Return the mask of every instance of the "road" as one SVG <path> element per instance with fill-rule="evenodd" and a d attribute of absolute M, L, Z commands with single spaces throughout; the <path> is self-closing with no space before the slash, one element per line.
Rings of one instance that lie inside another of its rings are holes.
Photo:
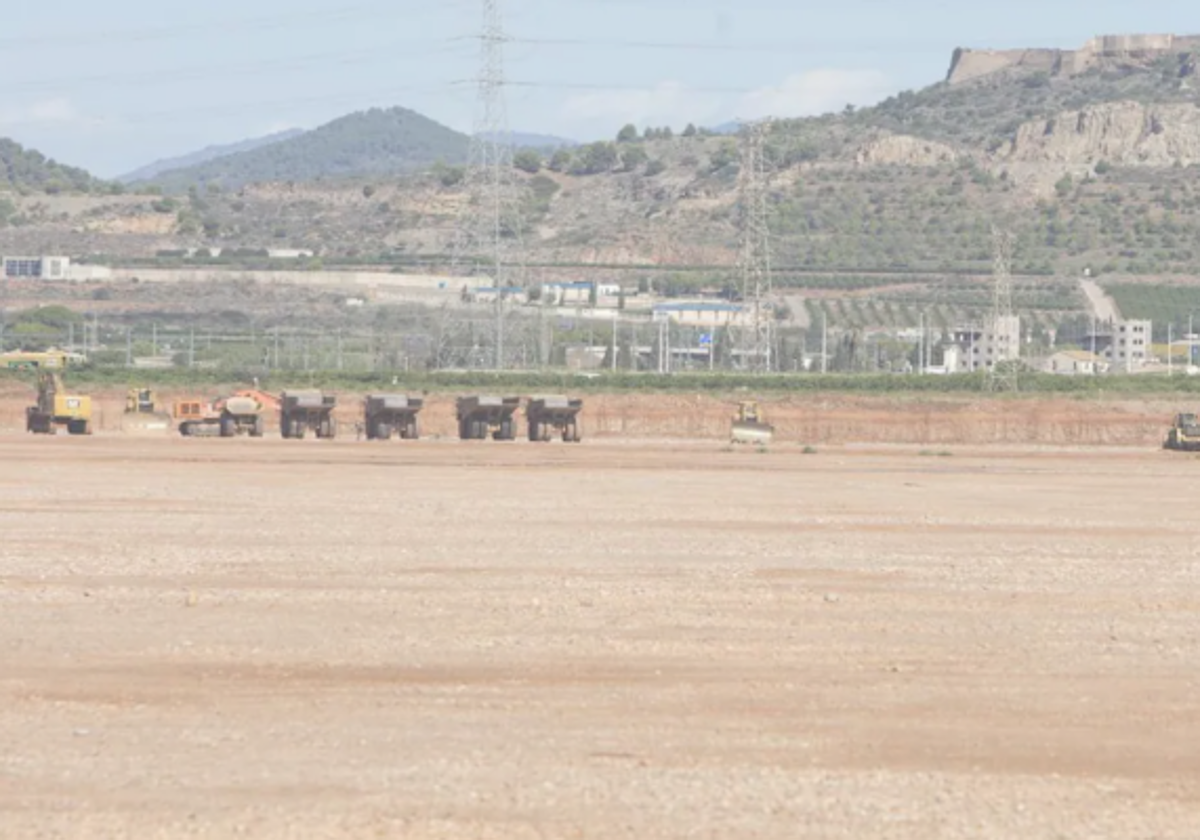
<path fill-rule="evenodd" d="M 721 444 L 527 444 L 303 442 L 0 436 L 0 821 L 3 837 L 818 838 L 1193 838 L 1200 821 L 1200 560 L 1200 525 L 1163 500 L 1189 497 L 1198 462 L 1160 452 L 1030 451 L 923 456 L 914 451 L 725 451 Z"/>

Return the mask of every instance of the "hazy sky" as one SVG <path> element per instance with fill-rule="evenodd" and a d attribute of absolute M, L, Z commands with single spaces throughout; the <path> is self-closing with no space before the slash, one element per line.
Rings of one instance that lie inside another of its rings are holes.
<path fill-rule="evenodd" d="M 404 105 L 465 132 L 473 126 L 477 65 L 480 0 L 212 0 L 188 4 L 150 0 L 42 0 L 7 4 L 0 34 L 0 133 L 103 176 L 114 176 L 155 159 L 290 127 L 311 127 L 362 107 Z M 924 86 L 944 77 L 953 47 L 1078 46 L 1094 34 L 1133 32 L 1200 32 L 1200 5 L 1194 0 L 1012 0 L 990 4 L 946 0 L 499 0 L 513 41 L 507 48 L 507 75 L 518 84 L 508 89 L 509 123 L 514 130 L 544 132 L 585 140 L 611 136 L 623 123 L 710 124 L 768 114 L 793 117 L 872 102 L 899 90 Z"/>

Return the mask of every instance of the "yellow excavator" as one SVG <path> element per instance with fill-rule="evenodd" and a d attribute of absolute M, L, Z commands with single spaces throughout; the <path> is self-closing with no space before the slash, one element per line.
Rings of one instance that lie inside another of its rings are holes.
<path fill-rule="evenodd" d="M 739 402 L 737 411 L 732 420 L 731 441 L 735 443 L 764 445 L 770 443 L 773 438 L 774 427 L 765 422 L 757 402 L 749 401 Z"/>
<path fill-rule="evenodd" d="M 26 409 L 27 432 L 38 434 L 55 434 L 58 428 L 64 426 L 70 435 L 90 435 L 92 431 L 92 405 L 90 397 L 66 393 L 61 376 L 58 372 L 44 371 L 39 374 L 37 404 Z"/>

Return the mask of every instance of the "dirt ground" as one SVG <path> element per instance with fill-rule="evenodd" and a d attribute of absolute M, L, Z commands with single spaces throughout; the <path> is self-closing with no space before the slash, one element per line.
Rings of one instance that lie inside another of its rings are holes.
<path fill-rule="evenodd" d="M 44 438 L 0 434 L 0 837 L 486 838 L 1195 838 L 1200 821 L 1200 526 L 1191 511 L 1200 459 L 1148 449 L 968 450 L 921 456 L 916 448 L 731 451 L 719 444 L 594 440 L 578 446 L 443 442 L 373 444 L 128 437 Z"/>

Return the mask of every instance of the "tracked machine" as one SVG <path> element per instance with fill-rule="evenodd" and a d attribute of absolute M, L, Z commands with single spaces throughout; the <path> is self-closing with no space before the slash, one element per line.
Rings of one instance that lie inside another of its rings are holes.
<path fill-rule="evenodd" d="M 1163 445 L 1164 449 L 1178 451 L 1200 451 L 1200 421 L 1194 413 L 1179 413 L 1174 419 L 1171 427 L 1165 436 Z"/>
<path fill-rule="evenodd" d="M 37 404 L 26 409 L 26 432 L 37 434 L 56 434 L 59 427 L 65 427 L 69 435 L 90 435 L 92 431 L 92 406 L 90 397 L 66 393 L 61 376 L 56 372 L 43 371 L 38 377 Z"/>
<path fill-rule="evenodd" d="M 423 398 L 400 394 L 375 394 L 367 396 L 364 405 L 364 428 L 368 440 L 389 440 L 394 434 L 403 440 L 417 440 L 419 436 L 418 414 L 423 406 Z"/>
<path fill-rule="evenodd" d="M 559 434 L 564 442 L 580 442 L 581 438 L 578 422 L 578 416 L 583 406 L 583 401 L 562 396 L 540 396 L 531 398 L 526 405 L 526 417 L 528 424 L 528 439 L 532 442 L 549 442 L 554 434 Z"/>
<path fill-rule="evenodd" d="M 772 441 L 775 428 L 766 422 L 757 403 L 752 401 L 739 402 L 737 411 L 732 419 L 731 434 L 731 442 L 737 444 L 745 444 L 766 445 Z"/>
<path fill-rule="evenodd" d="M 174 417 L 181 435 L 187 437 L 219 437 L 228 438 L 240 436 L 263 437 L 265 428 L 264 406 L 252 397 L 234 395 L 211 403 L 196 399 L 177 400 L 174 407 Z"/>
<path fill-rule="evenodd" d="M 515 415 L 520 405 L 520 397 L 483 396 L 461 396 L 456 402 L 456 411 L 459 427 L 459 437 L 463 440 L 483 440 L 490 437 L 498 441 L 510 441 L 516 438 Z"/>
<path fill-rule="evenodd" d="M 335 439 L 337 432 L 337 424 L 334 415 L 336 404 L 336 397 L 315 390 L 284 392 L 280 398 L 280 427 L 282 436 L 286 439 L 303 439 L 310 430 L 320 439 Z"/>

